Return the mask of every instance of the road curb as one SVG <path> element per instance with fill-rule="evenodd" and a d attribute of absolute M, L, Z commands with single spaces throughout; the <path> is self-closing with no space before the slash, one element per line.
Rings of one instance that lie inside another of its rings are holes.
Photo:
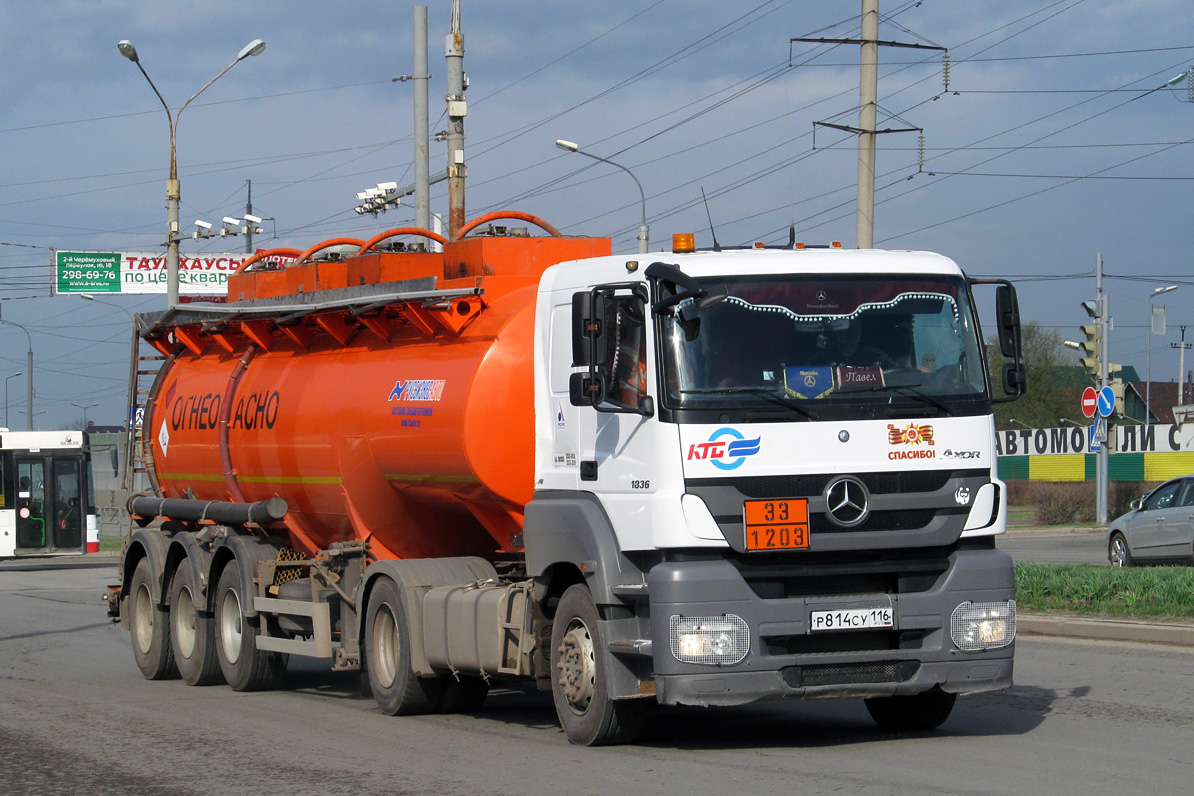
<path fill-rule="evenodd" d="M 1070 617 L 1020 614 L 1017 618 L 1017 635 L 1032 636 L 1044 636 L 1159 644 L 1194 648 L 1194 624 L 1185 624 L 1123 620 L 1094 619 L 1081 617 Z"/>

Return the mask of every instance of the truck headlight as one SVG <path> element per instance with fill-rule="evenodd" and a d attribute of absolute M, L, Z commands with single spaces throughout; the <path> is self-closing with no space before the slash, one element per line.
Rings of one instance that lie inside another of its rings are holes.
<path fill-rule="evenodd" d="M 684 663 L 729 665 L 738 663 L 747 655 L 750 645 L 749 627 L 742 618 L 731 614 L 712 617 L 685 617 L 674 615 L 670 617 L 670 646 L 673 657 Z"/>
<path fill-rule="evenodd" d="M 965 602 L 956 607 L 951 618 L 951 636 L 954 643 L 959 649 L 966 651 L 976 651 L 1003 647 L 1011 644 L 1014 639 L 1016 628 L 1016 605 L 1014 600 L 996 602 Z"/>

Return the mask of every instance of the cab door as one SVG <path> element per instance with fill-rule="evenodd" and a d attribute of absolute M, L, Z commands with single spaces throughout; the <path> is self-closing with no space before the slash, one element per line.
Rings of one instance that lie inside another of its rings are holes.
<path fill-rule="evenodd" d="M 45 512 L 46 496 L 45 462 L 43 458 L 18 457 L 16 458 L 17 472 L 16 529 L 16 546 L 18 552 L 42 552 L 48 549 L 49 540 L 47 533 Z"/>
<path fill-rule="evenodd" d="M 74 454 L 63 456 L 48 455 L 38 456 L 16 456 L 17 482 L 16 507 L 16 553 L 23 554 L 81 552 L 84 547 L 84 535 L 86 511 L 82 458 Z"/>
<path fill-rule="evenodd" d="M 48 536 L 51 549 L 62 552 L 82 550 L 84 541 L 84 525 L 86 513 L 85 496 L 83 489 L 82 462 L 78 456 L 52 458 L 51 465 L 53 479 L 48 497 L 53 507 L 53 515 L 48 517 Z"/>

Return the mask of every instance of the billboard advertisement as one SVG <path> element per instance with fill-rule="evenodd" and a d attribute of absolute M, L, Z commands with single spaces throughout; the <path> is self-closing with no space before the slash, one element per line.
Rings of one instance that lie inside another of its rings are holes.
<path fill-rule="evenodd" d="M 166 259 L 164 253 L 128 252 L 83 252 L 55 251 L 55 292 L 60 293 L 93 293 L 166 294 Z M 228 279 L 250 255 L 246 254 L 213 253 L 198 255 L 180 254 L 179 281 L 179 295 L 188 296 L 226 295 Z"/>

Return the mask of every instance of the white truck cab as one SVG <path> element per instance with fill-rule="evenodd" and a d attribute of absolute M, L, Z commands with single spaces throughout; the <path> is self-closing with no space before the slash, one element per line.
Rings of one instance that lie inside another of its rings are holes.
<path fill-rule="evenodd" d="M 957 694 L 1010 687 L 1015 629 L 1014 575 L 1010 557 L 994 548 L 994 537 L 1006 530 L 1006 487 L 997 479 L 991 401 L 1017 398 L 1024 388 L 1014 288 L 1004 281 L 968 279 L 952 260 L 932 253 L 786 248 L 782 250 L 678 251 L 566 263 L 548 269 L 540 284 L 535 338 L 536 492 L 524 524 L 529 575 L 546 585 L 564 562 L 578 563 L 601 623 L 594 649 L 611 703 L 649 696 L 664 704 L 739 704 L 767 698 L 863 696 L 876 719 L 891 726 L 936 726 L 947 717 Z M 971 286 L 997 281 L 997 336 L 1008 364 L 993 387 Z"/>

